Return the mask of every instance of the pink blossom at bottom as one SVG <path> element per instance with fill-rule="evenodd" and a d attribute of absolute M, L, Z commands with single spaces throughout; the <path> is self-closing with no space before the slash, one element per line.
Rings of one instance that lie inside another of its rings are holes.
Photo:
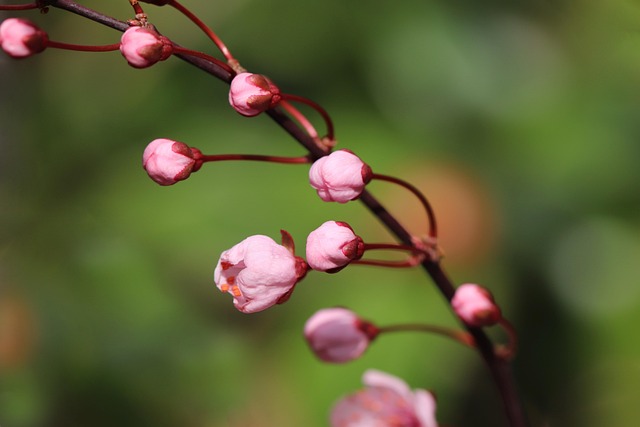
<path fill-rule="evenodd" d="M 367 349 L 371 340 L 375 338 L 378 332 L 377 328 L 370 323 L 362 320 L 354 313 L 348 309 L 336 307 L 319 310 L 307 320 L 304 329 L 304 336 L 315 355 L 323 361 L 333 363 L 344 363 L 359 358 Z"/>
<path fill-rule="evenodd" d="M 221 254 L 214 273 L 214 280 L 218 288 L 223 292 L 230 293 L 233 297 L 234 306 L 243 313 L 252 313 L 261 311 L 287 300 L 296 284 L 306 272 L 306 263 L 300 258 L 293 255 L 290 251 L 267 236 L 254 234 Z"/>
<path fill-rule="evenodd" d="M 501 310 L 494 301 L 490 292 L 479 285 L 467 283 L 458 287 L 451 301 L 451 305 L 455 313 L 467 324 L 471 326 L 478 327 L 490 326 L 496 324 L 502 317 Z"/>
<path fill-rule="evenodd" d="M 364 389 L 342 399 L 333 408 L 330 418 L 332 427 L 437 427 L 437 422 L 435 417 L 436 405 L 435 398 L 432 393 L 422 389 L 410 390 L 407 384 L 398 377 L 376 370 L 367 370 L 363 376 Z"/>
<path fill-rule="evenodd" d="M 0 24 L 0 44 L 3 50 L 9 55 L 15 58 L 24 58 L 40 52 L 44 50 L 48 41 L 47 34 L 33 23 L 25 19 L 17 18 L 8 18 Z"/>

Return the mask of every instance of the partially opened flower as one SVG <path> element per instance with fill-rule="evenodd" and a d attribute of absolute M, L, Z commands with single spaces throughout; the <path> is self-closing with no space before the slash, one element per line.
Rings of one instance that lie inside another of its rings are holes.
<path fill-rule="evenodd" d="M 452 307 L 456 314 L 467 324 L 474 327 L 480 327 L 495 325 L 502 317 L 501 311 L 499 307 L 494 301 L 490 292 L 481 286 L 474 284 L 463 284 L 457 288 L 451 302 Z"/>
<path fill-rule="evenodd" d="M 412 391 L 405 382 L 398 378 L 380 371 L 370 370 L 363 375 L 363 382 L 366 388 L 342 399 L 333 407 L 330 419 L 332 427 L 437 427 L 437 422 L 435 418 L 436 402 L 433 394 L 425 390 L 419 389 Z"/>
<path fill-rule="evenodd" d="M 337 150 L 327 156 L 321 158 L 314 162 L 310 169 L 309 176 L 311 186 L 316 190 L 321 199 L 328 202 L 333 201 L 340 203 L 344 203 L 358 198 L 372 177 L 372 173 L 371 168 L 358 157 L 350 151 L 346 150 Z"/>
<path fill-rule="evenodd" d="M 309 264 L 314 270 L 325 271 L 332 273 L 339 271 L 354 260 L 360 259 L 364 252 L 364 243 L 362 239 L 354 233 L 351 227 L 346 222 L 327 221 L 308 235 L 306 247 L 306 257 Z"/>
<path fill-rule="evenodd" d="M 184 143 L 168 139 L 157 139 L 148 144 L 143 153 L 143 167 L 151 178 L 160 185 L 167 186 L 188 178 L 192 172 L 198 170 L 202 163 L 196 160 L 201 154 L 199 150 L 190 147 Z"/>
<path fill-rule="evenodd" d="M 308 319 L 304 328 L 304 336 L 312 350 L 317 357 L 326 362 L 335 363 L 343 363 L 356 359 L 362 355 L 368 347 L 370 341 L 376 337 L 378 330 L 374 325 L 361 319 L 353 312 L 344 308 L 328 308 L 320 310 Z"/>
<path fill-rule="evenodd" d="M 33 23 L 25 19 L 19 18 L 8 18 L 0 24 L 0 44 L 3 50 L 9 55 L 15 58 L 24 58 L 42 52 L 46 47 L 48 40 L 47 34 Z"/>
<path fill-rule="evenodd" d="M 263 75 L 250 73 L 240 73 L 234 77 L 230 86 L 229 97 L 229 101 L 232 107 L 239 113 L 247 117 L 255 116 L 274 106 L 280 101 L 281 97 L 279 88 Z"/>
<path fill-rule="evenodd" d="M 156 30 L 151 27 L 136 27 L 129 27 L 122 35 L 121 40 L 120 51 L 130 65 L 135 68 L 145 68 L 153 65 L 170 57 L 173 52 L 173 45 L 169 39 L 159 34 Z"/>
<path fill-rule="evenodd" d="M 219 290 L 232 294 L 235 308 L 244 313 L 252 313 L 264 310 L 272 306 L 286 301 L 293 291 L 295 285 L 306 274 L 306 263 L 301 258 L 297 257 L 287 248 L 264 235 L 255 235 L 249 237 L 221 254 L 214 273 L 214 280 Z"/>

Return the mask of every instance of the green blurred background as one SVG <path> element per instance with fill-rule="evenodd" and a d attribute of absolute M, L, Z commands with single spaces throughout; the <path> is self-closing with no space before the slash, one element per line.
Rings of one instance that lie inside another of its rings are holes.
<path fill-rule="evenodd" d="M 362 206 L 322 204 L 306 181 L 307 167 L 233 162 L 207 165 L 188 180 L 166 189 L 153 184 L 141 167 L 141 153 L 148 142 L 160 136 L 180 140 L 211 153 L 303 154 L 302 150 L 268 118 L 243 119 L 228 106 L 226 85 L 174 58 L 143 71 L 128 67 L 118 52 L 95 54 L 51 50 L 20 62 L 0 56 L 0 427 L 150 426 L 213 427 L 326 426 L 329 408 L 340 396 L 358 389 L 363 370 L 374 367 L 405 378 L 411 386 L 432 389 L 438 394 L 438 418 L 443 425 L 495 427 L 503 422 L 494 387 L 476 354 L 438 337 L 404 334 L 382 336 L 361 360 L 342 366 L 328 366 L 315 359 L 301 338 L 304 321 L 319 308 L 344 304 L 381 325 L 416 321 L 455 326 L 456 322 L 422 270 L 392 271 L 355 266 L 335 275 L 310 273 L 287 304 L 253 315 L 242 315 L 215 287 L 211 275 L 219 254 L 252 233 L 278 238 L 281 227 L 292 233 L 302 254 L 307 233 L 328 219 L 348 221 L 366 241 L 387 241 L 390 236 Z M 520 332 L 521 350 L 515 362 L 516 376 L 533 426 L 631 426 L 640 424 L 640 344 L 637 331 L 640 320 L 640 2 L 628 0 L 538 0 L 370 1 L 327 0 L 322 2 L 183 0 L 211 25 L 248 69 L 270 75 L 285 92 L 303 95 L 325 105 L 335 120 L 340 147 L 354 149 L 376 172 L 401 176 L 418 185 L 432 201 L 440 221 L 446 267 L 456 283 L 477 282 L 489 287 Z M 48 15 L 22 12 L 46 28 L 53 40 L 87 44 L 116 43 L 119 33 L 53 8 Z M 214 53 L 208 40 L 174 10 L 146 5 L 145 9 L 164 34 L 186 46 Z M 426 232 L 422 210 L 405 191 L 380 182 L 369 186 L 416 233 Z M 132 16 L 127 0 L 81 2 L 124 20 Z"/>

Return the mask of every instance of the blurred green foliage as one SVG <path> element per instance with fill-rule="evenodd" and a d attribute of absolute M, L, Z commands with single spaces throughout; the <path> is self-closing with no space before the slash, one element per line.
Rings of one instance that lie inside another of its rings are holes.
<path fill-rule="evenodd" d="M 385 370 L 439 394 L 438 418 L 445 425 L 497 426 L 503 416 L 492 385 L 477 355 L 436 337 L 403 334 L 381 337 L 361 360 L 342 366 L 326 366 L 315 359 L 302 340 L 302 324 L 317 308 L 344 304 L 381 325 L 413 321 L 457 325 L 422 271 L 387 271 L 355 266 L 334 275 L 310 273 L 287 304 L 248 317 L 235 311 L 228 296 L 216 291 L 211 275 L 219 253 L 253 233 L 278 237 L 281 227 L 292 233 L 302 254 L 306 234 L 327 219 L 347 220 L 366 241 L 384 241 L 390 237 L 358 203 L 337 206 L 321 203 L 306 182 L 307 167 L 230 163 L 207 165 L 188 180 L 166 189 L 152 183 L 141 168 L 141 153 L 148 142 L 159 137 L 178 139 L 209 153 L 302 154 L 301 148 L 265 117 L 245 119 L 227 107 L 227 86 L 174 58 L 143 71 L 129 68 L 117 52 L 97 54 L 50 50 L 20 62 L 0 55 L 0 425 L 4 427 L 145 426 L 324 426 L 333 401 L 360 387 L 361 372 L 370 367 Z M 640 389 L 640 344 L 634 331 L 640 320 L 640 31 L 640 4 L 630 0 L 540 2 L 534 0 L 359 2 L 329 0 L 322 2 L 184 0 L 227 44 L 248 69 L 269 75 L 284 91 L 312 98 L 326 107 L 335 120 L 340 147 L 353 149 L 378 172 L 408 178 L 431 198 L 442 225 L 445 264 L 456 282 L 479 282 L 490 288 L 520 332 L 521 350 L 515 362 L 516 375 L 533 426 L 630 426 L 640 421 L 636 396 Z M 32 12 L 13 14 L 34 19 L 56 40 L 86 44 L 114 43 L 118 33 L 53 8 L 47 16 Z M 214 53 L 206 38 L 172 9 L 144 7 L 161 32 L 183 45 Z M 425 232 L 425 218 L 407 193 L 375 182 L 370 188 L 417 233 Z M 127 0 L 81 2 L 123 20 L 133 17 Z"/>

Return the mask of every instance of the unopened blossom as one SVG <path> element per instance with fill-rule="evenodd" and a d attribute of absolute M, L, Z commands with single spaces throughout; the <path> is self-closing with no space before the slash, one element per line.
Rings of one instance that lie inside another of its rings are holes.
<path fill-rule="evenodd" d="M 330 419 L 332 427 L 437 427 L 437 422 L 435 417 L 436 405 L 435 398 L 432 393 L 421 389 L 411 390 L 406 383 L 399 378 L 383 372 L 369 369 L 363 376 L 364 389 L 340 400 L 333 408 Z"/>
<path fill-rule="evenodd" d="M 255 116 L 265 111 L 274 106 L 280 101 L 281 97 L 279 88 L 272 83 L 269 79 L 262 75 L 244 72 L 239 74 L 234 77 L 230 85 L 229 98 L 230 105 L 240 114 L 248 117 Z"/>
<path fill-rule="evenodd" d="M 291 253 L 290 250 L 279 244 L 267 236 L 254 234 L 221 254 L 214 273 L 214 280 L 219 290 L 233 295 L 234 306 L 243 313 L 252 313 L 261 311 L 288 299 L 296 284 L 306 274 L 306 263 L 300 258 Z"/>
<path fill-rule="evenodd" d="M 312 269 L 332 273 L 339 271 L 352 261 L 361 258 L 364 252 L 364 243 L 362 239 L 354 233 L 351 227 L 346 222 L 327 221 L 308 235 L 306 247 L 306 258 L 308 263 Z"/>
<path fill-rule="evenodd" d="M 156 30 L 151 27 L 142 27 L 134 26 L 126 30 L 121 38 L 120 51 L 129 64 L 135 68 L 145 68 L 153 65 L 170 57 L 173 52 L 173 45 L 169 39 L 159 34 Z"/>
<path fill-rule="evenodd" d="M 163 186 L 173 185 L 177 182 L 188 178 L 191 173 L 199 169 L 201 163 L 197 159 L 202 155 L 198 149 L 190 147 L 184 143 L 168 139 L 157 139 L 148 144 L 143 153 L 143 167 L 154 181 Z"/>
<path fill-rule="evenodd" d="M 42 52 L 46 47 L 48 40 L 47 34 L 33 23 L 25 19 L 19 18 L 8 18 L 0 24 L 0 44 L 3 50 L 9 55 L 15 58 L 24 58 Z"/>
<path fill-rule="evenodd" d="M 350 151 L 345 149 L 332 152 L 330 155 L 323 157 L 314 162 L 310 169 L 309 176 L 311 186 L 315 189 L 322 200 L 329 202 L 333 201 L 341 203 L 345 203 L 358 198 L 364 189 L 367 183 L 371 180 L 372 174 L 371 168 L 358 157 Z"/>
<path fill-rule="evenodd" d="M 304 336 L 315 355 L 323 361 L 333 363 L 344 363 L 358 358 L 363 354 L 379 331 L 374 325 L 361 319 L 353 312 L 344 308 L 326 308 L 318 311 L 307 320 L 304 329 Z"/>
<path fill-rule="evenodd" d="M 451 302 L 452 307 L 456 314 L 467 324 L 474 327 L 480 327 L 495 325 L 502 317 L 501 310 L 495 302 L 490 292 L 481 286 L 474 284 L 463 284 L 457 288 Z"/>

